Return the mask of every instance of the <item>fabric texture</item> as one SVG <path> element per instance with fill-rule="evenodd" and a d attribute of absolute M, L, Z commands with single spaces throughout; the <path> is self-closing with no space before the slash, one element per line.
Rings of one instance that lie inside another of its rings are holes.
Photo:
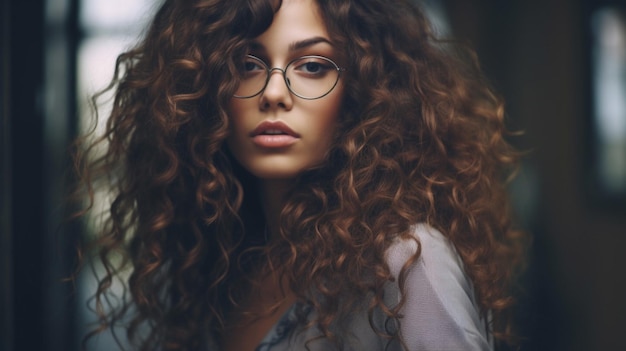
<path fill-rule="evenodd" d="M 406 300 L 402 310 L 403 317 L 400 321 L 400 334 L 409 351 L 466 351 L 471 350 L 488 351 L 493 349 L 493 344 L 487 331 L 485 321 L 481 319 L 474 295 L 474 290 L 471 282 L 464 271 L 462 261 L 451 243 L 438 231 L 424 224 L 418 224 L 413 227 L 415 237 L 421 245 L 421 253 L 419 259 L 410 266 L 406 281 Z M 297 323 L 296 309 L 303 306 L 294 305 L 269 332 L 256 349 L 258 351 L 278 351 L 299 350 L 321 351 L 338 350 L 337 346 L 322 338 L 317 338 L 321 333 L 315 328 L 305 328 Z M 364 295 L 363 306 L 343 321 L 341 331 L 343 350 L 366 351 L 384 350 L 395 351 L 403 350 L 401 343 L 397 340 L 390 341 L 378 335 L 372 328 L 368 319 L 367 300 Z M 385 254 L 392 274 L 397 278 L 402 267 L 414 254 L 418 247 L 416 241 L 397 239 Z M 400 300 L 400 291 L 396 278 L 396 283 L 389 283 L 385 288 L 385 303 L 389 306 L 395 306 Z M 374 311 L 373 324 L 378 330 L 397 330 L 397 326 L 380 312 Z M 309 312 L 309 319 L 315 318 L 314 313 Z"/>

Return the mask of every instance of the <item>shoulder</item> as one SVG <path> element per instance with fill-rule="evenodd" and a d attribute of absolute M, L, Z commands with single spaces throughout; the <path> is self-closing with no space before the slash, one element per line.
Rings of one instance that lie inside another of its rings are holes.
<path fill-rule="evenodd" d="M 480 311 L 475 300 L 473 284 L 465 272 L 462 260 L 449 240 L 437 230 L 425 224 L 418 224 L 413 227 L 413 239 L 397 239 L 388 249 L 386 253 L 387 263 L 393 275 L 397 278 L 402 268 L 416 253 L 419 245 L 421 249 L 420 256 L 408 269 L 404 292 L 405 302 L 402 309 L 401 330 L 404 339 L 410 350 L 490 350 L 491 346 L 484 322 L 480 317 Z"/>
<path fill-rule="evenodd" d="M 417 240 L 397 238 L 392 245 L 386 251 L 387 261 L 393 275 L 397 277 L 403 265 L 414 255 L 418 248 L 418 243 L 421 247 L 420 261 L 434 268 L 445 268 L 456 272 L 457 274 L 462 272 L 462 262 L 451 242 L 446 238 L 439 231 L 424 223 L 413 225 L 412 229 L 413 239 Z"/>

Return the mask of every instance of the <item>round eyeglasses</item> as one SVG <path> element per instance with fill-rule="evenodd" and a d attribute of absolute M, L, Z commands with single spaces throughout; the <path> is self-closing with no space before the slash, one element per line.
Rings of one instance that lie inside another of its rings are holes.
<path fill-rule="evenodd" d="M 319 99 L 329 94 L 337 84 L 341 74 L 345 69 L 341 68 L 334 62 L 328 58 L 321 56 L 310 55 L 297 58 L 289 62 L 284 69 L 278 68 L 269 68 L 264 61 L 257 57 L 252 55 L 247 55 L 241 69 L 241 80 L 239 86 L 234 95 L 237 98 L 250 98 L 258 95 L 265 89 L 269 81 L 271 75 L 275 70 L 281 72 L 287 87 L 291 93 L 300 98 L 310 100 Z"/>

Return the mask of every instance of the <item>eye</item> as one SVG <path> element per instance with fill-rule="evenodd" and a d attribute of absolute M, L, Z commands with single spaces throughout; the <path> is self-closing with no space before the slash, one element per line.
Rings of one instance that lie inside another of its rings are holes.
<path fill-rule="evenodd" d="M 325 76 L 328 72 L 332 71 L 336 71 L 336 66 L 330 61 L 322 57 L 305 57 L 296 60 L 291 64 L 294 70 L 297 74 L 312 78 L 317 78 Z"/>
<path fill-rule="evenodd" d="M 317 73 L 324 69 L 323 68 L 321 64 L 318 62 L 309 62 L 303 65 L 302 66 L 302 70 L 307 72 L 310 73 Z"/>
<path fill-rule="evenodd" d="M 243 77 L 249 77 L 253 76 L 257 74 L 263 73 L 266 71 L 266 67 L 262 60 L 249 54 L 241 65 L 241 72 Z"/>
<path fill-rule="evenodd" d="M 248 72 L 251 71 L 258 70 L 262 70 L 263 68 L 259 63 L 251 60 L 249 60 L 244 63 L 244 71 Z"/>

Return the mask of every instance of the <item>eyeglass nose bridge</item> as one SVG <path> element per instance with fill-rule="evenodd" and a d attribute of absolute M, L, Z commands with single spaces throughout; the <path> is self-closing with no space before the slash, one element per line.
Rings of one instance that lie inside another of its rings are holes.
<path fill-rule="evenodd" d="M 286 69 L 285 69 L 278 67 L 274 67 L 272 68 L 267 68 L 267 78 L 264 86 L 260 93 L 263 93 L 267 87 L 274 71 L 278 71 L 282 74 L 283 80 L 285 83 L 289 91 L 294 94 L 297 95 L 297 94 L 293 92 L 291 88 L 289 79 L 286 74 Z"/>

